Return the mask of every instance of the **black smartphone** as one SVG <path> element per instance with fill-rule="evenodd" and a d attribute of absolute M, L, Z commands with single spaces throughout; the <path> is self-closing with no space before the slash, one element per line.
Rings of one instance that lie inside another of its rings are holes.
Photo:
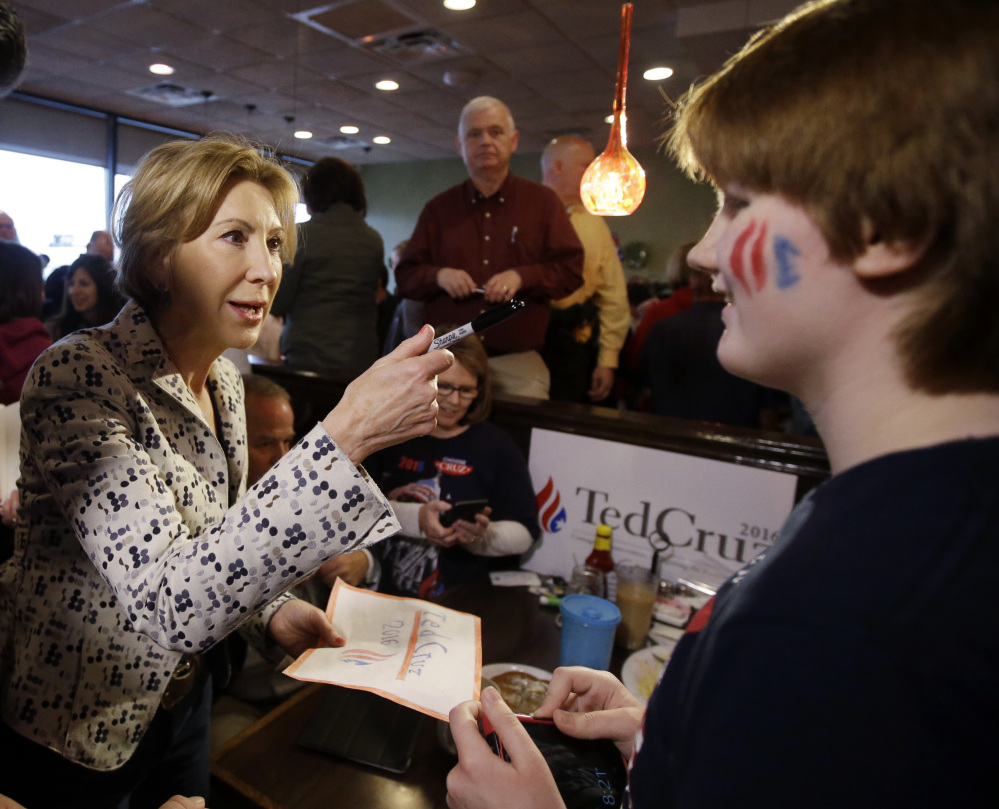
<path fill-rule="evenodd" d="M 627 778 L 624 760 L 614 744 L 607 740 L 583 740 L 570 737 L 559 731 L 552 720 L 519 715 L 517 717 L 541 752 L 548 764 L 567 809 L 591 809 L 598 806 L 613 809 L 622 807 Z M 496 754 L 509 761 L 509 756 L 487 718 L 483 714 L 480 719 L 480 730 Z"/>
<path fill-rule="evenodd" d="M 441 525 L 445 527 L 449 527 L 455 523 L 458 519 L 474 523 L 476 515 L 484 511 L 489 504 L 488 499 L 474 499 L 454 503 L 451 509 L 440 513 L 439 517 Z"/>

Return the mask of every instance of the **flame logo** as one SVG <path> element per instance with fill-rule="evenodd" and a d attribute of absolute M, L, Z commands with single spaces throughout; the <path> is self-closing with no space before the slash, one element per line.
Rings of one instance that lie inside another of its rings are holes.
<path fill-rule="evenodd" d="M 548 481 L 541 491 L 537 493 L 538 516 L 542 529 L 548 533 L 558 533 L 566 522 L 567 516 L 565 509 L 561 503 L 560 493 L 554 486 L 553 480 L 550 476 Z"/>
<path fill-rule="evenodd" d="M 373 663 L 383 662 L 395 656 L 395 653 L 379 653 L 368 649 L 360 648 L 346 649 L 341 652 L 340 660 L 360 666 L 370 665 Z"/>

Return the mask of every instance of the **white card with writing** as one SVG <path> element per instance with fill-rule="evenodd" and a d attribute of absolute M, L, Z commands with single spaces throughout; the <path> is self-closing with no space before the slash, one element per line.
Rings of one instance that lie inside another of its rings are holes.
<path fill-rule="evenodd" d="M 439 719 L 447 721 L 450 710 L 463 701 L 479 698 L 481 666 L 481 627 L 479 617 L 417 599 L 394 597 L 350 586 L 337 579 L 325 614 L 347 641 L 343 647 L 311 649 L 302 654 L 284 673 L 299 680 L 328 683 L 370 691 Z"/>

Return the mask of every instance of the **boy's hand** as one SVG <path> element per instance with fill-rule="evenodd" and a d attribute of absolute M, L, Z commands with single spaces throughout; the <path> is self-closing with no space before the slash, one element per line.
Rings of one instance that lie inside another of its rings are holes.
<path fill-rule="evenodd" d="M 470 700 L 457 706 L 450 712 L 450 726 L 460 760 L 447 777 L 447 804 L 452 809 L 565 809 L 564 805 L 547 763 L 525 729 L 494 688 L 486 688 L 481 695 L 481 704 Z M 488 717 L 512 761 L 507 762 L 496 755 L 481 734 L 477 722 L 480 712 Z"/>
<path fill-rule="evenodd" d="M 627 760 L 632 756 L 635 735 L 640 729 L 645 709 L 637 698 L 616 678 L 607 672 L 581 667 L 560 667 L 555 670 L 546 697 L 534 715 L 541 718 L 553 717 L 557 728 L 567 735 L 582 739 L 610 739 Z"/>
<path fill-rule="evenodd" d="M 205 800 L 199 796 L 193 797 L 186 797 L 177 795 L 172 797 L 164 804 L 159 809 L 204 809 L 205 805 Z"/>

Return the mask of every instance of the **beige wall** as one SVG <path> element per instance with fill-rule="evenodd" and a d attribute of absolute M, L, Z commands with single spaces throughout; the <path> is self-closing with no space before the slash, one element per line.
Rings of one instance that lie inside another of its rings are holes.
<path fill-rule="evenodd" d="M 624 247 L 636 241 L 645 244 L 649 261 L 640 274 L 660 278 L 671 250 L 682 242 L 699 237 L 709 223 L 715 207 L 715 197 L 710 187 L 694 185 L 679 172 L 668 158 L 651 150 L 637 150 L 635 155 L 647 172 L 647 191 L 641 207 L 631 216 L 607 218 L 608 224 Z M 468 177 L 463 165 L 457 157 L 451 160 L 359 166 L 364 180 L 369 206 L 368 223 L 381 233 L 385 241 L 387 254 L 401 240 L 409 237 L 424 203 L 433 196 Z M 514 173 L 525 178 L 541 181 L 538 155 L 515 155 L 512 166 Z"/>

